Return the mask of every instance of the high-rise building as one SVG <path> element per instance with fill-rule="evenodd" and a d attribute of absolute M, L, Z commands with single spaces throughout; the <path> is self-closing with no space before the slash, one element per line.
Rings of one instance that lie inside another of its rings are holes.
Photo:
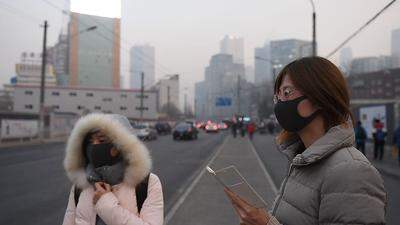
<path fill-rule="evenodd" d="M 63 86 L 67 86 L 68 84 L 68 40 L 68 35 L 63 34 L 61 33 L 58 38 L 58 40 L 56 44 L 48 49 L 47 56 L 47 62 L 53 66 L 54 68 L 57 80 L 57 85 Z"/>
<path fill-rule="evenodd" d="M 255 71 L 254 67 L 250 65 L 246 66 L 245 67 L 245 78 L 247 82 L 254 83 L 254 79 Z"/>
<path fill-rule="evenodd" d="M 69 25 L 70 44 L 69 55 L 69 85 L 74 86 L 99 87 L 120 88 L 120 19 L 88 15 L 76 13 L 71 13 L 71 19 Z M 93 26 L 98 26 L 95 30 L 88 32 L 82 32 Z"/>
<path fill-rule="evenodd" d="M 353 59 L 351 63 L 351 68 L 350 73 L 353 74 L 357 74 L 373 72 L 381 70 L 393 68 L 393 58 L 390 56 L 380 56 L 378 57 L 361 57 Z"/>
<path fill-rule="evenodd" d="M 17 73 L 16 80 L 17 78 L 16 85 L 41 85 L 41 79 L 42 57 L 40 53 L 31 53 L 23 52 L 21 56 L 21 62 L 16 64 L 16 75 Z M 57 82 L 56 83 L 56 78 L 52 64 L 47 64 L 45 74 L 45 86 L 56 86 Z"/>
<path fill-rule="evenodd" d="M 196 83 L 195 84 L 195 117 L 198 119 L 204 120 L 208 117 L 206 117 L 207 95 L 206 88 L 206 83 L 205 81 L 201 81 Z"/>
<path fill-rule="evenodd" d="M 271 60 L 271 51 L 269 43 L 265 43 L 264 47 L 255 48 L 254 57 L 255 73 L 255 77 L 254 81 L 256 84 L 260 84 L 265 82 L 268 81 L 272 81 L 273 78 Z"/>
<path fill-rule="evenodd" d="M 144 87 L 149 87 L 155 83 L 155 47 L 148 45 L 135 45 L 130 50 L 130 87 L 133 89 L 141 89 L 141 73 L 144 72 Z"/>
<path fill-rule="evenodd" d="M 245 68 L 243 64 L 238 64 L 233 62 L 233 55 L 227 54 L 217 54 L 212 56 L 209 65 L 205 69 L 205 77 L 204 84 L 200 84 L 200 86 L 196 86 L 198 91 L 195 93 L 199 94 L 199 88 L 203 88 L 201 95 L 203 97 L 195 97 L 197 110 L 201 110 L 201 114 L 208 119 L 220 119 L 230 117 L 239 111 L 247 114 L 247 111 L 249 102 L 244 90 L 249 90 L 245 77 Z M 218 106 L 216 102 L 218 98 L 230 99 L 231 103 L 230 105 L 222 106 Z"/>
<path fill-rule="evenodd" d="M 393 66 L 396 67 L 400 67 L 400 28 L 392 31 L 391 44 L 391 54 L 393 58 Z"/>
<path fill-rule="evenodd" d="M 343 48 L 340 52 L 340 61 L 339 66 L 343 73 L 348 75 L 350 72 L 351 66 L 351 62 L 353 58 L 352 49 L 349 47 L 345 47 L 347 48 Z"/>
<path fill-rule="evenodd" d="M 242 38 L 226 35 L 220 42 L 220 52 L 221 54 L 225 54 L 232 55 L 233 57 L 233 62 L 237 64 L 244 64 L 244 39 Z"/>
<path fill-rule="evenodd" d="M 301 40 L 295 39 L 287 39 L 285 40 L 279 40 L 271 41 L 271 59 L 274 65 L 272 65 L 276 68 L 276 72 L 278 72 L 285 66 L 294 60 L 303 57 L 312 55 L 312 42 L 308 41 Z"/>

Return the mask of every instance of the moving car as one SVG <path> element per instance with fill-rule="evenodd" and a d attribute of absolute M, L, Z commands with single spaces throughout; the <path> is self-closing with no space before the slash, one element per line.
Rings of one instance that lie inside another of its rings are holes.
<path fill-rule="evenodd" d="M 133 126 L 134 132 L 136 136 L 140 139 L 144 141 L 149 140 L 156 140 L 157 138 L 157 132 L 147 124 L 137 124 Z"/>
<path fill-rule="evenodd" d="M 217 133 L 219 131 L 218 126 L 216 123 L 209 123 L 205 126 L 205 130 L 208 134 L 209 132 L 213 132 Z"/>
<path fill-rule="evenodd" d="M 228 125 L 226 123 L 222 122 L 219 122 L 221 123 L 217 123 L 219 124 L 217 125 L 219 130 L 224 130 L 228 129 Z"/>
<path fill-rule="evenodd" d="M 174 140 L 183 139 L 190 139 L 190 140 L 199 138 L 198 137 L 198 131 L 196 127 L 192 124 L 184 122 L 180 122 L 182 123 L 178 123 L 175 127 L 172 135 Z"/>

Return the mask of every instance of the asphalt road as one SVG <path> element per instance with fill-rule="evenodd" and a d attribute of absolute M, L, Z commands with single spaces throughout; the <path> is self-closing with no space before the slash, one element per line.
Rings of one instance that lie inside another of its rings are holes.
<path fill-rule="evenodd" d="M 62 163 L 65 145 L 61 143 L 18 147 L 0 148 L 0 224 L 16 225 L 25 224 L 50 225 L 61 224 L 65 210 L 71 185 L 64 173 Z M 159 137 L 157 141 L 146 142 L 153 158 L 153 172 L 159 176 L 163 185 L 166 213 L 202 166 L 222 142 L 224 135 L 220 134 L 200 134 L 199 139 L 194 141 L 173 141 L 171 135 Z"/>
<path fill-rule="evenodd" d="M 255 134 L 253 141 L 253 143 L 259 155 L 271 176 L 274 182 L 279 189 L 281 183 L 286 175 L 288 165 L 288 161 L 286 157 L 276 149 L 276 147 L 273 136 L 265 134 L 266 135 Z M 396 177 L 390 176 L 382 172 L 381 174 L 383 178 L 386 190 L 388 194 L 388 202 L 386 219 L 387 225 L 396 225 L 400 224 L 400 179 Z"/>

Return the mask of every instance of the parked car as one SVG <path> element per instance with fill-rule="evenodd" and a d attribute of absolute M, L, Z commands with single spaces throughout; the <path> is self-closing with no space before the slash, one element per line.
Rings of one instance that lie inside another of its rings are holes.
<path fill-rule="evenodd" d="M 171 125 L 170 127 L 169 123 L 165 122 L 159 122 L 155 124 L 155 128 L 158 134 L 161 135 L 166 134 L 170 134 L 171 132 Z"/>
<path fill-rule="evenodd" d="M 147 124 L 137 124 L 133 126 L 134 132 L 138 138 L 144 141 L 156 140 L 157 138 L 157 132 Z"/>
<path fill-rule="evenodd" d="M 218 126 L 216 123 L 208 123 L 205 127 L 205 131 L 208 133 L 213 132 L 217 133 L 219 131 Z"/>
<path fill-rule="evenodd" d="M 190 139 L 190 140 L 199 138 L 198 137 L 198 131 L 196 127 L 192 124 L 185 122 L 181 122 L 183 123 L 178 123 L 175 127 L 172 135 L 174 140 L 183 139 Z"/>

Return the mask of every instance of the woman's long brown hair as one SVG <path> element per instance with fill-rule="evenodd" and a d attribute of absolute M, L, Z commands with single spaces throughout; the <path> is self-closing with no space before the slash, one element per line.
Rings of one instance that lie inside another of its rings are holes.
<path fill-rule="evenodd" d="M 299 90 L 316 106 L 320 108 L 320 112 L 324 120 L 324 125 L 326 130 L 334 126 L 345 123 L 351 118 L 353 122 L 353 116 L 350 109 L 350 102 L 349 93 L 345 78 L 341 72 L 333 63 L 326 59 L 321 57 L 306 57 L 296 60 L 285 66 L 279 74 L 275 82 L 274 93 L 277 94 L 285 75 L 289 76 L 295 87 Z M 284 130 L 278 137 L 278 143 L 281 143 L 291 138 L 297 134 L 291 133 Z"/>

